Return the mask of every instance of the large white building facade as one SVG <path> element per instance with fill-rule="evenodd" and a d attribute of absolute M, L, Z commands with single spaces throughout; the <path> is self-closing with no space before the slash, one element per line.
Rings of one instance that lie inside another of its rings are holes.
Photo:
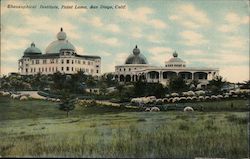
<path fill-rule="evenodd" d="M 179 58 L 177 53 L 175 52 L 173 53 L 173 57 L 167 61 L 165 62 L 165 66 L 155 66 L 149 65 L 147 59 L 140 52 L 139 47 L 138 49 L 137 46 L 133 49 L 133 53 L 129 55 L 125 62 L 125 64 L 121 65 L 115 66 L 115 78 L 120 82 L 134 82 L 140 80 L 146 81 L 150 83 L 161 83 L 164 85 L 168 85 L 170 81 L 171 78 L 179 76 L 183 78 L 188 83 L 189 83 L 194 80 L 198 80 L 200 84 L 200 86 L 204 86 L 208 84 L 208 81 L 213 79 L 213 77 L 218 75 L 220 69 L 216 68 L 212 68 L 188 67 L 186 66 L 186 62 Z"/>
<path fill-rule="evenodd" d="M 97 56 L 78 55 L 75 48 L 67 39 L 66 34 L 61 27 L 60 31 L 57 35 L 57 39 L 48 45 L 46 49 L 44 54 L 36 47 L 34 43 L 30 44 L 32 45 L 24 51 L 24 54 L 21 59 L 18 60 L 18 70 L 21 75 L 33 75 L 38 73 L 45 74 L 52 74 L 58 72 L 68 74 L 74 74 L 78 71 L 83 71 L 87 74 L 95 76 L 101 75 L 101 57 Z"/>

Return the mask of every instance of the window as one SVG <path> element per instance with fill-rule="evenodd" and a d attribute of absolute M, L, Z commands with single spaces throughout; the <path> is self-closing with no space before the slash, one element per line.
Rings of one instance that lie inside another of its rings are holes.
<path fill-rule="evenodd" d="M 56 59 L 56 63 L 58 63 L 58 59 Z"/>
<path fill-rule="evenodd" d="M 62 58 L 61 63 L 64 64 L 64 60 Z"/>
<path fill-rule="evenodd" d="M 96 70 L 96 73 L 99 73 L 99 70 Z"/>
<path fill-rule="evenodd" d="M 47 66 L 45 69 L 45 72 L 47 72 Z"/>
<path fill-rule="evenodd" d="M 47 63 L 45 58 L 43 61 L 43 64 L 46 64 Z"/>
<path fill-rule="evenodd" d="M 72 60 L 72 64 L 74 64 L 74 60 Z"/>
<path fill-rule="evenodd" d="M 41 68 L 39 68 L 39 72 L 41 72 Z"/>
<path fill-rule="evenodd" d="M 44 68 L 42 68 L 42 72 L 44 72 Z"/>
<path fill-rule="evenodd" d="M 34 72 L 36 72 L 36 68 L 34 68 Z"/>
<path fill-rule="evenodd" d="M 129 68 L 129 71 L 131 71 L 131 68 Z"/>
<path fill-rule="evenodd" d="M 80 60 L 78 60 L 78 64 L 80 64 Z"/>
<path fill-rule="evenodd" d="M 121 72 L 121 67 L 120 70 Z"/>
<path fill-rule="evenodd" d="M 58 69 L 56 66 L 56 71 L 57 73 Z"/>
<path fill-rule="evenodd" d="M 49 67 L 49 72 L 51 72 L 51 67 Z"/>
<path fill-rule="evenodd" d="M 39 60 L 36 60 L 36 64 L 39 64 Z"/>
<path fill-rule="evenodd" d="M 27 74 L 28 70 L 26 67 L 26 72 Z"/>
<path fill-rule="evenodd" d="M 124 70 L 125 71 L 126 71 L 125 67 Z"/>
<path fill-rule="evenodd" d="M 85 65 L 85 61 L 83 61 L 84 66 Z"/>
<path fill-rule="evenodd" d="M 67 60 L 67 64 L 69 64 L 69 60 Z"/>
<path fill-rule="evenodd" d="M 66 70 L 69 71 L 69 67 L 67 67 Z"/>
<path fill-rule="evenodd" d="M 54 72 L 54 67 L 52 67 L 52 72 Z"/>
<path fill-rule="evenodd" d="M 96 68 L 99 68 L 99 65 L 96 65 Z"/>
<path fill-rule="evenodd" d="M 32 60 L 32 64 L 34 64 L 34 60 Z"/>
<path fill-rule="evenodd" d="M 88 65 L 90 65 L 90 62 L 88 60 Z"/>
<path fill-rule="evenodd" d="M 74 71 L 74 68 L 72 66 L 72 71 Z"/>
<path fill-rule="evenodd" d="M 62 72 L 64 69 L 64 67 L 61 67 Z"/>
<path fill-rule="evenodd" d="M 199 73 L 199 79 L 203 79 L 203 74 L 201 73 Z"/>
<path fill-rule="evenodd" d="M 30 72 L 34 72 L 33 71 L 32 67 Z"/>

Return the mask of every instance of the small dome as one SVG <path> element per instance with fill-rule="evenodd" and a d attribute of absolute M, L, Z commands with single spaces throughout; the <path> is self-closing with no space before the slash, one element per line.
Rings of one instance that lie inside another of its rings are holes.
<path fill-rule="evenodd" d="M 57 39 L 59 40 L 53 41 L 53 42 L 49 44 L 45 51 L 47 53 L 60 53 L 60 50 L 63 49 L 74 50 L 74 51 L 76 50 L 74 46 L 67 40 L 66 39 L 66 33 L 62 31 L 64 30 L 61 27 L 61 31 L 57 34 Z"/>
<path fill-rule="evenodd" d="M 42 54 L 42 52 L 40 51 L 41 50 L 36 47 L 35 46 L 34 42 L 30 44 L 32 45 L 31 46 L 27 48 L 24 52 L 25 55 L 32 54 Z"/>
<path fill-rule="evenodd" d="M 133 54 L 129 55 L 125 62 L 125 64 L 148 64 L 146 57 L 144 55 L 140 54 L 140 50 L 137 48 L 137 44 L 136 46 L 133 50 Z"/>
<path fill-rule="evenodd" d="M 61 30 L 57 35 L 57 39 L 60 40 L 65 40 L 66 38 L 66 34 L 67 33 L 63 32 L 63 28 L 61 28 Z"/>
<path fill-rule="evenodd" d="M 133 54 L 135 55 L 139 55 L 140 53 L 140 49 L 137 48 L 137 44 L 136 46 L 133 50 Z"/>
<path fill-rule="evenodd" d="M 173 54 L 173 58 L 169 59 L 168 63 L 169 62 L 186 62 L 184 61 L 178 57 L 178 53 L 175 51 Z"/>
<path fill-rule="evenodd" d="M 178 57 L 178 53 L 176 51 L 173 53 L 173 57 Z"/>

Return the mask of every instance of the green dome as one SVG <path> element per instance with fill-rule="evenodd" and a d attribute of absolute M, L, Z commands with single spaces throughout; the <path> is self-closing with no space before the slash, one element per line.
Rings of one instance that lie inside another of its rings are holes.
<path fill-rule="evenodd" d="M 125 64 L 148 64 L 146 57 L 144 55 L 140 54 L 140 50 L 137 48 L 137 44 L 136 46 L 133 50 L 133 54 L 129 55 L 125 62 Z"/>
<path fill-rule="evenodd" d="M 35 54 L 42 54 L 42 52 L 40 51 L 41 50 L 34 46 L 36 45 L 33 43 L 31 43 L 31 46 L 27 48 L 24 52 L 24 55 Z"/>
<path fill-rule="evenodd" d="M 54 41 L 48 45 L 48 46 L 45 51 L 47 54 L 50 53 L 60 53 L 60 50 L 63 49 L 74 50 L 74 51 L 76 50 L 74 46 L 67 40 L 66 41 L 66 36 L 67 38 L 65 31 L 64 33 L 62 27 L 61 30 L 57 35 L 57 39 L 59 40 Z"/>

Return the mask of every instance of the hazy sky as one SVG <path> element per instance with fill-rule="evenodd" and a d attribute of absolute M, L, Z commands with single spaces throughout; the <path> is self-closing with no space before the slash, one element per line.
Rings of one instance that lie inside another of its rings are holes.
<path fill-rule="evenodd" d="M 113 72 L 115 65 L 123 64 L 126 58 L 137 44 L 141 51 L 146 57 L 150 64 L 154 65 L 163 66 L 165 61 L 171 57 L 174 50 L 178 52 L 180 58 L 186 61 L 188 66 L 195 67 L 214 67 L 220 69 L 220 74 L 229 81 L 235 82 L 249 80 L 249 2 L 246 0 L 195 0 L 191 1 L 183 0 L 179 1 L 165 0 L 119 0 L 113 1 L 109 0 L 103 1 L 88 0 L 82 1 L 37 1 L 13 1 L 1 0 L 1 73 L 6 74 L 9 72 L 17 72 L 17 60 L 22 56 L 24 51 L 33 41 L 44 54 L 45 49 L 52 41 L 56 40 L 56 35 L 62 26 L 66 33 L 69 41 L 76 47 L 78 54 L 87 55 L 98 55 L 102 57 L 102 73 L 109 72 Z M 80 6 L 103 5 L 107 6 L 124 5 L 126 9 L 61 9 L 61 5 L 76 5 Z M 11 9 L 6 6 L 11 4 L 16 5 L 36 5 L 37 9 Z M 60 9 L 40 9 L 40 5 L 57 5 Z"/>

